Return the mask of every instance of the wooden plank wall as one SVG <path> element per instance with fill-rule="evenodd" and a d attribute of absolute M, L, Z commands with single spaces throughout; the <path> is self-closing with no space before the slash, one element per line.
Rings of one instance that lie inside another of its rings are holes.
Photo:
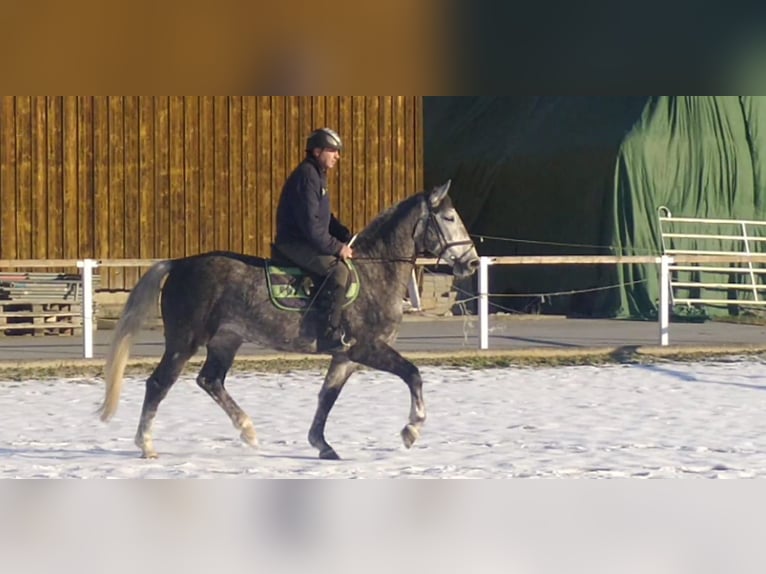
<path fill-rule="evenodd" d="M 276 203 L 283 183 L 292 168 L 302 160 L 304 140 L 313 128 L 327 125 L 338 130 L 346 145 L 339 167 L 329 177 L 334 211 L 347 225 L 357 232 L 382 210 L 422 188 L 422 102 L 420 96 L 0 96 L 0 259 L 146 259 L 185 256 L 220 248 L 266 256 L 273 237 Z M 102 270 L 101 289 L 130 290 L 139 276 L 139 269 Z"/>

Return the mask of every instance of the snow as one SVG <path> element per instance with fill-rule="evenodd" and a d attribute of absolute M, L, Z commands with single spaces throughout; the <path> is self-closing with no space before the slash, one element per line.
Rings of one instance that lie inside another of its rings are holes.
<path fill-rule="evenodd" d="M 306 439 L 323 373 L 316 370 L 285 374 L 233 372 L 226 385 L 235 400 L 252 416 L 261 446 L 257 451 L 243 444 L 221 409 L 195 384 L 193 374 L 181 378 L 161 406 L 154 427 L 154 442 L 161 458 L 149 461 L 140 459 L 133 440 L 143 397 L 143 378 L 127 377 L 120 406 L 112 423 L 102 424 L 94 412 L 104 396 L 101 380 L 0 381 L 0 478 L 359 478 L 745 478 L 766 476 L 766 364 L 756 358 L 735 358 L 719 362 L 475 370 L 431 367 L 422 368 L 428 419 L 418 443 L 408 452 L 398 437 L 410 411 L 407 387 L 393 375 L 370 371 L 358 373 L 349 381 L 328 420 L 326 438 L 344 460 L 335 462 L 321 461 Z"/>

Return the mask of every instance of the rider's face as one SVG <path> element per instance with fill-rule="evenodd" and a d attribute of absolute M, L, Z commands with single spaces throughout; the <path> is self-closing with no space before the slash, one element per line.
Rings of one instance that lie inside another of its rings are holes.
<path fill-rule="evenodd" d="M 334 168 L 338 161 L 340 156 L 340 151 L 334 148 L 326 148 L 319 150 L 315 150 L 314 154 L 321 168 L 328 171 Z"/>

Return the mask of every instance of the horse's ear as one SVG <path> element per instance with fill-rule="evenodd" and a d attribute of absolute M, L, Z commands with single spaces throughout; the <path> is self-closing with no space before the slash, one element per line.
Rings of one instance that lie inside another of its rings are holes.
<path fill-rule="evenodd" d="M 435 187 L 430 193 L 429 196 L 429 203 L 432 209 L 434 209 L 439 206 L 446 196 L 451 186 L 451 180 L 448 180 L 444 185 Z"/>

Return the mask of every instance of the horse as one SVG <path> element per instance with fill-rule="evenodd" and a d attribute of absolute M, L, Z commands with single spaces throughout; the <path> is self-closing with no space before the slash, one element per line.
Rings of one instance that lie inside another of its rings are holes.
<path fill-rule="evenodd" d="M 246 341 L 279 351 L 317 353 L 316 341 L 325 317 L 313 306 L 301 313 L 278 308 L 269 293 L 266 269 L 271 261 L 262 258 L 229 252 L 212 252 L 157 262 L 142 276 L 131 291 L 115 328 L 105 366 L 105 396 L 98 413 L 104 423 L 113 417 L 118 406 L 124 374 L 134 336 L 139 332 L 146 316 L 160 302 L 165 344 L 161 359 L 147 381 L 135 442 L 143 458 L 157 458 L 151 429 L 159 406 L 189 360 L 204 345 L 208 353 L 195 382 L 225 411 L 244 442 L 255 448 L 259 442 L 251 419 L 229 395 L 224 382 L 241 345 Z M 450 182 L 412 195 L 381 213 L 355 237 L 353 262 L 359 281 L 357 298 L 343 310 L 342 327 L 352 346 L 333 353 L 318 398 L 318 403 L 308 435 L 308 443 L 319 451 L 319 459 L 339 460 L 338 454 L 325 438 L 326 420 L 349 377 L 363 366 L 395 374 L 408 385 L 411 399 L 409 419 L 400 436 L 409 450 L 419 437 L 426 415 L 420 369 L 393 348 L 403 314 L 403 298 L 418 255 L 430 255 L 452 267 L 454 277 L 469 277 L 480 266 L 477 251 L 448 194 Z"/>

